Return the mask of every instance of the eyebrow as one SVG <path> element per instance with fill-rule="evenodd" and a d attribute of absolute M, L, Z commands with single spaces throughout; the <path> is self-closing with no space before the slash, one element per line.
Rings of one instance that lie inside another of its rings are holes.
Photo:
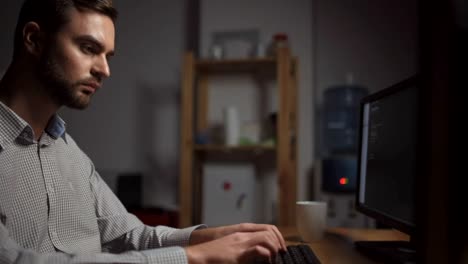
<path fill-rule="evenodd" d="M 77 41 L 82 42 L 89 42 L 96 46 L 101 51 L 105 50 L 104 45 L 100 44 L 102 43 L 97 40 L 97 39 L 90 35 L 83 35 L 85 36 L 80 36 L 76 38 Z M 114 56 L 115 52 L 113 49 L 106 54 L 108 56 Z"/>

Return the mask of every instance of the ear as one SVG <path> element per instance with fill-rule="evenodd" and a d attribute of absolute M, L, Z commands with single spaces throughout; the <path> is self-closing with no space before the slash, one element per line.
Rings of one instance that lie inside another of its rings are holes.
<path fill-rule="evenodd" d="M 44 41 L 43 34 L 39 25 L 35 22 L 27 22 L 23 28 L 23 41 L 25 48 L 27 52 L 33 55 L 38 56 L 42 53 L 44 43 L 42 42 Z"/>

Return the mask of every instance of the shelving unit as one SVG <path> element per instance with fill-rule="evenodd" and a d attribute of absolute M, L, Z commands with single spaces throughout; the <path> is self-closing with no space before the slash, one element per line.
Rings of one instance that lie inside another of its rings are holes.
<path fill-rule="evenodd" d="M 254 161 L 255 156 L 273 152 L 276 156 L 276 161 L 278 192 L 278 208 L 277 217 L 279 226 L 289 226 L 295 224 L 295 207 L 297 183 L 297 163 L 296 156 L 297 148 L 296 144 L 297 140 L 297 60 L 291 57 L 289 48 L 279 48 L 276 58 L 269 58 L 226 60 L 214 60 L 196 59 L 192 53 L 188 52 L 184 55 L 182 79 L 181 126 L 181 150 L 179 192 L 179 227 L 186 227 L 200 222 L 201 196 L 201 165 L 204 160 L 205 154 L 221 152 L 228 155 L 233 154 L 245 156 L 246 159 Z M 198 145 L 194 143 L 194 134 L 208 129 L 208 112 L 209 78 L 216 75 L 233 74 L 249 73 L 255 76 L 271 76 L 276 80 L 278 87 L 279 108 L 277 113 L 276 146 L 256 145 L 250 146 Z"/>

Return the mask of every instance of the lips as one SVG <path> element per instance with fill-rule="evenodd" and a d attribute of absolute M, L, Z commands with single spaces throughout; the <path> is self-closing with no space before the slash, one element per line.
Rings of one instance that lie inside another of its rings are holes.
<path fill-rule="evenodd" d="M 101 87 L 101 84 L 97 82 L 85 82 L 81 83 L 85 88 L 88 93 L 93 93 Z"/>
<path fill-rule="evenodd" d="M 97 82 L 87 82 L 83 84 L 86 86 L 87 86 L 91 87 L 96 90 L 100 88 L 102 86 Z"/>

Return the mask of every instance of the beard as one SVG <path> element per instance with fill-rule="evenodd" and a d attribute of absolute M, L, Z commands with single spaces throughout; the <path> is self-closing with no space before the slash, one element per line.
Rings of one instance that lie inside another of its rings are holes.
<path fill-rule="evenodd" d="M 79 86 L 83 83 L 97 79 L 92 77 L 74 82 L 73 82 L 66 78 L 64 73 L 58 62 L 53 59 L 52 52 L 53 48 L 51 48 L 42 54 L 44 55 L 39 59 L 38 68 L 39 77 L 44 86 L 45 91 L 57 105 L 62 106 L 64 105 L 71 108 L 81 110 L 87 108 L 91 100 L 92 94 L 88 94 L 84 92 L 80 92 Z"/>

